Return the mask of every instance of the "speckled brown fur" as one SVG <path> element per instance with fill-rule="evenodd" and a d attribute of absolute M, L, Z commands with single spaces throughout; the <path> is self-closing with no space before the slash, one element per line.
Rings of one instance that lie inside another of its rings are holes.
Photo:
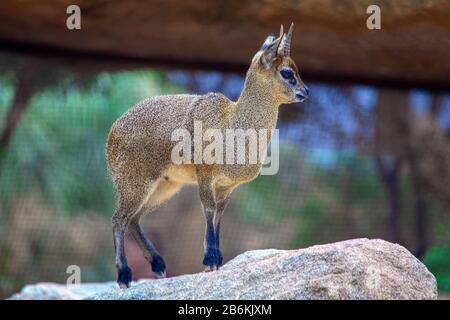
<path fill-rule="evenodd" d="M 128 287 L 131 280 L 131 270 L 127 264 L 124 247 L 124 234 L 128 229 L 139 245 L 158 276 L 165 276 L 165 263 L 153 245 L 144 235 L 139 226 L 139 220 L 142 215 L 151 211 L 172 197 L 185 184 L 197 184 L 206 219 L 205 250 L 204 265 L 210 270 L 217 269 L 223 261 L 219 248 L 219 237 L 220 221 L 231 193 L 237 186 L 255 178 L 260 172 L 261 164 L 247 165 L 220 165 L 192 164 L 174 165 L 171 160 L 171 152 L 176 142 L 171 141 L 172 132 L 183 127 L 193 133 L 194 121 L 202 121 L 203 131 L 209 128 L 222 129 L 275 129 L 280 104 L 298 101 L 298 91 L 307 97 L 307 89 L 299 77 L 296 65 L 288 55 L 283 54 L 282 47 L 289 43 L 292 27 L 287 34 L 281 33 L 278 39 L 270 38 L 266 41 L 269 45 L 261 49 L 254 57 L 247 73 L 243 91 L 235 103 L 219 93 L 211 93 L 204 95 L 173 95 L 152 97 L 139 103 L 124 114 L 114 123 L 109 133 L 106 152 L 109 171 L 117 191 L 117 209 L 112 219 L 116 254 L 116 264 L 118 271 L 118 282 L 121 287 Z M 287 67 L 293 70 L 296 84 L 290 83 L 280 75 L 280 70 Z"/>

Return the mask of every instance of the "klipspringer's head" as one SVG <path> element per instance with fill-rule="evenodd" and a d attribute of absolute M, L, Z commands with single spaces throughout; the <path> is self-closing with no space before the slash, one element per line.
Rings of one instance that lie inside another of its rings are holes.
<path fill-rule="evenodd" d="M 272 93 L 280 102 L 285 104 L 298 102 L 302 102 L 308 98 L 309 94 L 309 89 L 303 82 L 300 77 L 298 68 L 293 60 L 290 56 L 290 51 L 293 29 L 293 22 L 286 34 L 283 30 L 283 25 L 281 25 L 280 34 L 278 38 L 272 36 L 268 36 L 258 52 L 255 54 L 250 68 L 255 72 L 256 80 L 262 84 L 269 86 Z"/>

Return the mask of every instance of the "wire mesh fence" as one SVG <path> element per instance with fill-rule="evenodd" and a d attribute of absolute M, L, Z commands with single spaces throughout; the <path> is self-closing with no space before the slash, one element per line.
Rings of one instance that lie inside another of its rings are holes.
<path fill-rule="evenodd" d="M 304 104 L 281 106 L 278 127 L 280 131 L 280 165 L 277 175 L 261 176 L 235 191 L 224 218 L 221 244 L 225 261 L 247 250 L 276 247 L 288 249 L 358 237 L 381 238 L 402 244 L 420 257 L 436 276 L 441 290 L 450 290 L 450 225 L 448 185 L 450 162 L 450 96 L 418 90 L 395 91 L 369 86 L 308 83 L 312 98 Z M 47 281 L 65 282 L 67 266 L 80 265 L 83 282 L 113 280 L 115 276 L 113 247 L 110 218 L 114 210 L 114 190 L 106 168 L 105 143 L 111 124 L 125 111 L 139 101 L 150 96 L 188 92 L 201 94 L 211 91 L 220 91 L 233 100 L 238 98 L 244 84 L 244 75 L 206 72 L 143 69 L 113 72 L 89 70 L 81 72 L 49 62 L 43 63 L 2 53 L 0 57 L 0 204 L 0 296 L 7 296 L 27 283 Z M 186 187 L 168 203 L 144 219 L 144 229 L 166 260 L 169 276 L 202 271 L 204 220 L 196 188 Z M 134 241 L 129 240 L 125 249 L 136 279 L 152 277 L 151 270 Z"/>

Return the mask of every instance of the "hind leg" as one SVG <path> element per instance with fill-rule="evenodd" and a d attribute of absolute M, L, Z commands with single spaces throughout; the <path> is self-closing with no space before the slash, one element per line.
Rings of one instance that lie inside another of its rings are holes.
<path fill-rule="evenodd" d="M 128 265 L 125 250 L 124 243 L 125 239 L 125 235 L 128 225 L 128 221 L 125 207 L 123 204 L 119 204 L 118 208 L 112 219 L 115 254 L 115 263 L 118 275 L 117 282 L 120 288 L 128 288 L 132 280 L 132 270 Z"/>
<path fill-rule="evenodd" d="M 143 213 L 147 213 L 154 210 L 172 197 L 180 189 L 182 185 L 162 177 L 155 183 L 155 187 L 150 195 L 148 195 L 142 210 L 135 215 L 133 217 L 130 223 L 129 228 L 130 233 L 138 244 L 142 251 L 144 256 L 150 264 L 153 271 L 158 278 L 166 277 L 166 266 L 164 260 L 159 253 L 153 244 L 145 235 L 139 224 L 139 220 Z"/>
<path fill-rule="evenodd" d="M 139 219 L 135 218 L 130 224 L 129 229 L 130 233 L 138 244 L 142 251 L 144 256 L 151 266 L 152 270 L 158 278 L 164 278 L 166 275 L 166 266 L 164 260 L 156 249 L 152 242 L 146 237 L 142 229 L 139 224 Z"/>
<path fill-rule="evenodd" d="M 112 223 L 114 240 L 115 254 L 115 262 L 118 276 L 117 281 L 120 288 L 129 288 L 132 278 L 132 271 L 127 262 L 124 243 L 125 239 L 125 235 L 134 216 L 142 211 L 146 193 L 153 188 L 151 183 L 147 187 L 145 183 L 137 184 L 128 183 L 124 189 L 121 184 L 116 184 L 118 199 L 116 211 L 112 218 Z"/>

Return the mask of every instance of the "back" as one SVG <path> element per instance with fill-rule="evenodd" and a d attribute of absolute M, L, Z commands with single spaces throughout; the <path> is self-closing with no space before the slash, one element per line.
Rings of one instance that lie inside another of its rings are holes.
<path fill-rule="evenodd" d="M 140 102 L 126 112 L 114 123 L 111 131 L 115 131 L 124 135 L 135 138 L 152 136 L 165 137 L 170 136 L 173 130 L 184 126 L 188 116 L 192 107 L 192 103 L 199 95 L 179 94 L 181 95 L 171 95 L 151 97 Z"/>

